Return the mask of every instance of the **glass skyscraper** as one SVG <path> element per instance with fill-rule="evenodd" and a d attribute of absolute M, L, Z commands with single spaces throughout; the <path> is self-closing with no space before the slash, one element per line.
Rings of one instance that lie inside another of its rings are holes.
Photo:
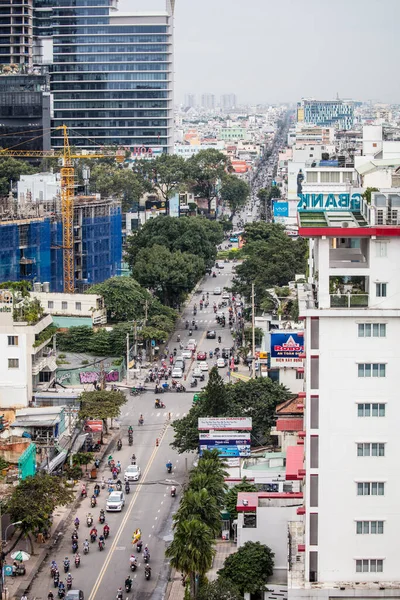
<path fill-rule="evenodd" d="M 53 62 L 51 78 L 51 87 L 54 105 L 54 127 L 65 123 L 68 127 L 71 145 L 89 149 L 106 145 L 124 146 L 128 148 L 145 147 L 162 149 L 163 153 L 173 151 L 173 4 L 168 0 L 166 12 L 118 13 L 116 0 L 57 0 L 57 5 L 53 7 L 52 23 L 53 39 Z M 62 138 L 55 132 L 52 139 L 53 147 L 62 146 Z"/>

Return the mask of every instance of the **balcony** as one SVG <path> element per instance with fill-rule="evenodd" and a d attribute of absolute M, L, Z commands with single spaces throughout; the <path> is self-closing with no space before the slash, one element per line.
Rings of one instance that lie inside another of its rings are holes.
<path fill-rule="evenodd" d="M 368 308 L 369 304 L 369 294 L 352 294 L 348 293 L 343 295 L 333 294 L 330 295 L 330 308 L 343 308 L 347 309 L 352 308 Z"/>

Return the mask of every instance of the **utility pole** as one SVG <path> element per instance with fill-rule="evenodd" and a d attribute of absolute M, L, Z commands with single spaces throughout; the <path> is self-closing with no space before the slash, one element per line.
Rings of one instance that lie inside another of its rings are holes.
<path fill-rule="evenodd" d="M 254 283 L 252 283 L 252 354 L 253 358 L 252 363 L 252 378 L 255 378 L 255 308 L 254 295 L 255 297 L 254 290 Z"/>
<path fill-rule="evenodd" d="M 138 349 L 137 334 L 137 322 L 135 319 L 134 324 L 134 353 L 137 360 Z"/>
<path fill-rule="evenodd" d="M 126 357 L 127 369 L 126 380 L 127 386 L 129 383 L 129 331 L 126 336 Z"/>

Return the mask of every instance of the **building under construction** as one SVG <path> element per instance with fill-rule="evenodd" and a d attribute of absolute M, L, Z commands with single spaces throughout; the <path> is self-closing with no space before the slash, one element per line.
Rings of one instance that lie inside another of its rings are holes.
<path fill-rule="evenodd" d="M 63 241 L 60 199 L 56 198 L 49 202 L 28 202 L 18 203 L 11 197 L 0 204 L 0 282 L 28 280 L 32 283 L 44 283 L 46 291 L 63 292 Z M 114 199 L 102 199 L 96 196 L 76 196 L 74 202 L 74 221 L 73 225 L 74 243 L 74 286 L 76 291 L 83 291 L 92 285 L 119 274 L 122 257 L 122 227 L 121 202 Z"/>

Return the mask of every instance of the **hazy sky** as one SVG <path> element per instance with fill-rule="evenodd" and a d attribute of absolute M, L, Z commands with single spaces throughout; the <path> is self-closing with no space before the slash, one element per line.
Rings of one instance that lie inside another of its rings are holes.
<path fill-rule="evenodd" d="M 399 68 L 400 62 L 400 0 L 176 0 L 175 17 L 175 64 L 176 102 L 182 101 L 185 93 L 236 93 L 240 102 L 265 102 L 296 101 L 302 97 L 333 98 L 337 93 L 343 98 L 400 102 Z M 143 5 L 149 9 L 165 5 L 164 0 L 123 0 L 124 6 Z"/>

